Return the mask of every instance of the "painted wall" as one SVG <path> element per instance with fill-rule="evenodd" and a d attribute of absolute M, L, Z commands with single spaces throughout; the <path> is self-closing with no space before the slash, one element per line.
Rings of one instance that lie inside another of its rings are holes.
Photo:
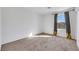
<path fill-rule="evenodd" d="M 44 17 L 46 16 L 42 15 L 39 15 L 39 19 L 38 22 L 39 20 L 38 24 L 39 28 L 39 33 L 45 32 L 44 31 Z"/>
<path fill-rule="evenodd" d="M 1 46 L 2 36 L 2 32 L 1 34 L 2 30 L 2 22 L 1 24 L 2 20 L 1 13 L 1 7 L 0 10 L 0 48 L 1 50 Z"/>
<path fill-rule="evenodd" d="M 6 43 L 17 40 L 18 39 L 24 38 L 28 36 L 32 33 L 32 34 L 36 34 L 41 31 L 39 31 L 39 26 L 38 21 L 39 23 L 38 19 L 39 21 L 39 15 L 34 13 L 30 11 L 30 12 L 24 8 L 3 8 L 2 11 L 2 17 L 3 19 L 2 24 L 3 32 L 2 30 L 3 34 L 2 32 L 3 36 L 2 38 L 3 38 L 2 42 L 3 44 Z"/>
<path fill-rule="evenodd" d="M 69 14 L 70 18 L 70 22 L 71 26 L 70 24 L 71 28 L 71 35 L 73 39 L 76 39 L 76 34 L 77 34 L 76 30 L 77 22 L 77 12 L 75 11 L 70 11 Z"/>
<path fill-rule="evenodd" d="M 77 32 L 76 37 L 77 41 L 77 45 L 79 49 L 79 8 L 76 8 L 77 14 L 77 30 L 76 30 Z"/>
<path fill-rule="evenodd" d="M 54 15 L 50 15 L 52 14 L 48 15 L 45 15 L 44 20 L 44 25 L 43 26 L 45 34 L 46 33 L 53 34 L 54 24 Z"/>

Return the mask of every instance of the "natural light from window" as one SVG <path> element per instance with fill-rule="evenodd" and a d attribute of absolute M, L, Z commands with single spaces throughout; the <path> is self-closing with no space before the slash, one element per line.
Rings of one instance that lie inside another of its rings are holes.
<path fill-rule="evenodd" d="M 66 29 L 65 18 L 64 13 L 59 13 L 57 17 L 57 31 L 58 35 L 57 33 L 58 36 L 66 37 Z"/>

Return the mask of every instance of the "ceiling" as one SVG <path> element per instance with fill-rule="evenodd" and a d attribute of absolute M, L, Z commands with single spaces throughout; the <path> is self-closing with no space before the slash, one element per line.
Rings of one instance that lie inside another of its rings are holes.
<path fill-rule="evenodd" d="M 70 8 L 71 7 L 48 7 L 50 8 L 46 7 L 26 7 L 26 9 L 36 13 L 43 14 L 47 14 L 60 12 L 66 10 Z"/>

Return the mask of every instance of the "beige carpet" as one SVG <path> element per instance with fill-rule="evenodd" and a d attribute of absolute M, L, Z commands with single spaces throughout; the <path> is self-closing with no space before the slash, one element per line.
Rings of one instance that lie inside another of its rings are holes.
<path fill-rule="evenodd" d="M 26 38 L 19 40 L 18 40 L 14 42 L 9 43 L 2 45 L 2 51 L 78 51 L 78 49 L 76 45 L 76 41 L 74 40 L 69 40 L 64 38 L 58 37 L 52 36 L 54 37 L 49 36 L 51 37 L 38 37 Z"/>

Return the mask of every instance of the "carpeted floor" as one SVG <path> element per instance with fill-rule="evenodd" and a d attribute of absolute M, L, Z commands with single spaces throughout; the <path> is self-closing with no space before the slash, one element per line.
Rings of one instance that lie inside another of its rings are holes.
<path fill-rule="evenodd" d="M 40 36 L 42 37 L 36 37 L 26 38 L 19 40 L 9 43 L 2 45 L 2 51 L 78 51 L 78 49 L 76 45 L 76 41 L 74 40 L 69 40 L 64 38 L 58 37 L 52 36 L 54 37 L 50 36 L 48 37 L 44 37 Z"/>

